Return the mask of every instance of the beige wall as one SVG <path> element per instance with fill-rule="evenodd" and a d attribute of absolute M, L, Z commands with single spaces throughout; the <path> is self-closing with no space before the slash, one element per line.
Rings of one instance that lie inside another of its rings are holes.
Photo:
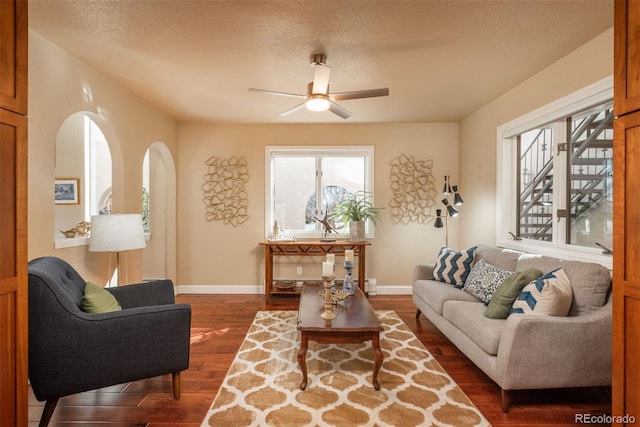
<path fill-rule="evenodd" d="M 473 215 L 460 214 L 460 245 L 466 247 L 478 243 L 495 244 L 496 192 L 496 131 L 497 127 L 608 76 L 613 74 L 613 30 L 610 29 L 516 87 L 489 104 L 465 118 L 460 124 L 460 163 L 461 189 L 465 196 L 465 211 L 472 211 Z"/>
<path fill-rule="evenodd" d="M 108 276 L 108 259 L 106 254 L 89 253 L 86 246 L 54 250 L 54 219 L 53 184 L 55 175 L 56 137 L 63 122 L 71 115 L 78 112 L 86 112 L 97 122 L 107 139 L 112 153 L 113 167 L 114 209 L 123 213 L 141 213 L 142 164 L 146 150 L 152 143 L 160 141 L 167 145 L 173 157 L 177 158 L 177 126 L 176 121 L 152 108 L 100 73 L 84 64 L 33 32 L 29 33 L 29 195 L 29 259 L 47 255 L 54 255 L 67 260 L 88 280 L 105 283 Z M 142 251 L 132 251 L 128 258 L 128 281 L 136 281 L 142 278 Z"/>
<path fill-rule="evenodd" d="M 30 32 L 29 109 L 29 257 L 55 255 L 67 259 L 89 280 L 102 281 L 108 276 L 106 255 L 89 253 L 86 246 L 54 250 L 54 229 L 53 180 L 55 176 L 55 140 L 60 127 L 66 118 L 77 112 L 87 112 L 98 122 L 112 149 L 114 176 L 114 207 L 121 212 L 141 212 L 142 163 L 147 148 L 154 142 L 163 142 L 168 148 L 167 157 L 177 162 L 177 244 L 167 245 L 168 263 L 177 258 L 177 267 L 167 265 L 168 274 L 180 287 L 219 287 L 225 291 L 254 289 L 261 284 L 264 271 L 262 251 L 258 244 L 264 235 L 264 151 L 266 145 L 373 145 L 375 149 L 375 205 L 387 207 L 391 196 L 389 185 L 389 161 L 402 153 L 423 160 L 433 159 L 438 190 L 445 174 L 451 175 L 453 184 L 458 183 L 465 200 L 460 216 L 450 224 L 449 246 L 464 247 L 478 242 L 493 243 L 495 236 L 496 127 L 504 123 L 611 74 L 613 37 L 610 29 L 598 37 L 463 120 L 459 127 L 457 123 L 304 125 L 180 124 L 152 108 L 103 75 L 82 63 L 34 33 Z M 414 264 L 432 260 L 444 241 L 444 231 L 430 225 L 393 225 L 386 208 L 367 257 L 367 277 L 376 279 L 378 287 L 407 291 Z M 249 220 L 238 227 L 206 221 L 201 187 L 206 169 L 204 162 L 211 156 L 227 157 L 246 156 L 251 176 L 247 188 L 249 200 Z M 276 269 L 276 274 L 295 277 L 295 266 L 303 264 L 304 278 L 318 276 L 319 260 L 294 259 Z M 129 256 L 129 280 L 142 278 L 142 254 L 138 250 Z"/>
<path fill-rule="evenodd" d="M 264 239 L 265 191 L 265 146 L 280 145 L 373 145 L 375 150 L 374 169 L 374 196 L 376 205 L 388 207 L 382 212 L 382 221 L 375 227 L 375 237 L 367 253 L 367 277 L 376 279 L 378 287 L 409 285 L 413 266 L 433 259 L 439 248 L 444 242 L 444 231 L 430 225 L 394 225 L 389 216 L 388 203 L 392 196 L 390 188 L 390 161 L 401 154 L 412 156 L 417 160 L 433 160 L 435 176 L 440 186 L 444 174 L 450 174 L 457 181 L 458 125 L 454 123 L 430 124 L 351 124 L 325 125 L 247 125 L 179 124 L 179 175 L 178 202 L 179 210 L 178 267 L 180 284 L 189 286 L 220 285 L 245 289 L 262 284 L 264 272 L 263 249 L 257 243 Z M 207 170 L 205 161 L 212 156 L 225 157 L 245 156 L 249 166 L 249 181 L 247 185 L 249 216 L 248 221 L 236 227 L 213 221 L 206 222 L 202 189 L 203 177 Z M 296 279 L 295 266 L 303 265 L 303 277 L 319 278 L 321 270 L 320 258 L 304 260 L 293 257 L 289 265 L 277 267 L 274 274 Z M 449 240 L 454 243 L 457 238 L 456 227 L 454 223 Z"/>

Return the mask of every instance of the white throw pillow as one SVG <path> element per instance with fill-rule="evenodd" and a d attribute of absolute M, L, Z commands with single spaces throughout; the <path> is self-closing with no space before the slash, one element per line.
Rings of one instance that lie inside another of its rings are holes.
<path fill-rule="evenodd" d="M 552 316 L 566 316 L 569 312 L 572 302 L 572 289 L 571 284 L 564 270 L 561 268 L 548 273 L 526 285 L 514 303 L 509 314 L 536 314 Z"/>

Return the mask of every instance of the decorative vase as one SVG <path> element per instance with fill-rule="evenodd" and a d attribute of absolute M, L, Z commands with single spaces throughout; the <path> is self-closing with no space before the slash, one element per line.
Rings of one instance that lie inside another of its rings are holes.
<path fill-rule="evenodd" d="M 350 235 L 349 240 L 353 242 L 361 242 L 365 240 L 365 221 L 350 221 L 349 223 L 350 231 Z"/>

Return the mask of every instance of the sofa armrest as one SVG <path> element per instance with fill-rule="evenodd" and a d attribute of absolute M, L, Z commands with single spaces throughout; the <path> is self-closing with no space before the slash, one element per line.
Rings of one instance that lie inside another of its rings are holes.
<path fill-rule="evenodd" d="M 611 384 L 612 342 L 612 304 L 610 300 L 605 306 L 598 310 L 585 315 L 565 317 L 522 315 L 509 316 L 499 345 L 497 366 L 501 366 L 499 383 L 504 390 L 540 388 L 603 386 Z"/>
<path fill-rule="evenodd" d="M 135 308 L 135 307 L 171 304 L 175 303 L 175 293 L 172 280 L 164 279 L 112 288 L 105 288 L 114 295 L 123 309 Z"/>
<path fill-rule="evenodd" d="M 414 284 L 418 280 L 428 280 L 432 278 L 434 266 L 432 265 L 416 265 L 413 270 L 412 281 L 411 283 Z"/>

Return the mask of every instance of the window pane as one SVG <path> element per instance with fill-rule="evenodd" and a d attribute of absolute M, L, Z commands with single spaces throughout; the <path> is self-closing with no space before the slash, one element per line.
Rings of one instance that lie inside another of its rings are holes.
<path fill-rule="evenodd" d="M 581 246 L 596 247 L 597 242 L 611 249 L 612 243 L 613 176 L 612 172 L 613 152 L 613 114 L 612 103 L 608 103 L 571 117 L 571 146 L 569 186 L 570 190 L 570 214 L 569 229 L 570 243 Z"/>
<path fill-rule="evenodd" d="M 519 221 L 519 236 L 528 239 L 548 241 L 552 241 L 552 211 L 553 189 L 553 128 L 550 126 L 534 129 L 517 136 L 519 147 Z"/>
<path fill-rule="evenodd" d="M 285 156 L 273 158 L 273 205 L 274 219 L 278 221 L 281 229 L 293 232 L 303 230 L 315 230 L 315 222 L 309 224 L 305 219 L 306 208 L 309 198 L 315 194 L 315 181 L 316 161 L 314 156 Z"/>
<path fill-rule="evenodd" d="M 357 192 L 365 190 L 365 184 L 364 180 L 365 172 L 365 157 L 323 157 L 321 162 L 322 166 L 322 188 L 323 186 L 322 216 L 327 211 L 330 218 L 334 208 L 340 201 Z M 331 224 L 339 231 L 344 231 L 345 224 L 335 222 Z"/>

